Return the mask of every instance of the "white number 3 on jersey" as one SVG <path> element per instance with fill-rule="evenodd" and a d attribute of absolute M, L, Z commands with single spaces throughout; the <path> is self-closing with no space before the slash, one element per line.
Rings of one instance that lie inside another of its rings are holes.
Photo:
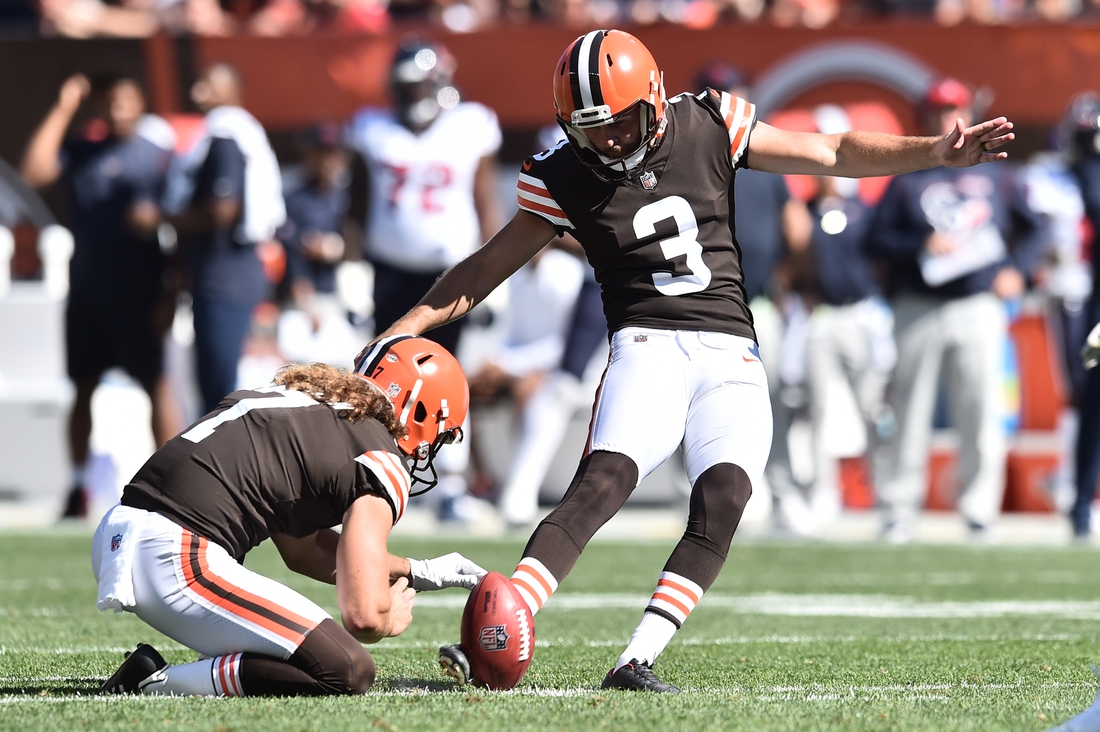
<path fill-rule="evenodd" d="M 662 294 L 668 296 L 677 296 L 704 290 L 711 282 L 712 274 L 702 260 L 702 246 L 697 242 L 698 225 L 690 204 L 681 196 L 671 196 L 641 207 L 634 216 L 633 223 L 636 236 L 640 239 L 654 235 L 656 231 L 655 225 L 659 222 L 671 218 L 677 226 L 678 234 L 659 242 L 665 259 L 670 261 L 678 257 L 686 257 L 686 265 L 692 274 L 675 276 L 667 272 L 655 272 L 652 277 L 656 289 Z"/>

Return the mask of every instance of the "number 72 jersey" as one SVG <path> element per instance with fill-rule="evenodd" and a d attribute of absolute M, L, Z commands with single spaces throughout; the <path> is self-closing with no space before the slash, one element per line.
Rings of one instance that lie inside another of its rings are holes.
<path fill-rule="evenodd" d="M 628 180 L 608 182 L 594 175 L 564 141 L 552 149 L 523 161 L 518 186 L 519 207 L 548 221 L 558 232 L 569 231 L 580 241 L 601 285 L 605 313 L 611 333 L 631 325 L 660 329 L 721 332 L 756 339 L 742 279 L 740 248 L 735 243 L 732 186 L 736 168 L 742 167 L 755 114 L 754 106 L 723 93 L 708 92 L 697 97 L 684 94 L 673 99 L 666 111 L 667 125 L 661 145 Z"/>
<path fill-rule="evenodd" d="M 361 153 L 368 168 L 370 196 L 365 251 L 371 257 L 408 272 L 436 273 L 452 266 L 483 244 L 474 198 L 474 180 L 481 159 L 495 154 L 501 143 L 501 133 L 496 116 L 489 108 L 474 102 L 464 102 L 449 110 L 443 110 L 427 129 L 417 134 L 402 126 L 392 111 L 376 109 L 361 110 L 350 122 L 347 133 L 350 144 Z"/>

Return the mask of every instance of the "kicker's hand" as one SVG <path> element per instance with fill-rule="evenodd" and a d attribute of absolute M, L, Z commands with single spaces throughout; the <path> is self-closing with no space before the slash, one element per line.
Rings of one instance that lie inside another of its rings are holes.
<path fill-rule="evenodd" d="M 454 587 L 460 587 L 471 591 L 487 571 L 456 552 L 432 559 L 423 560 L 409 559 L 413 588 L 418 591 L 431 591 Z"/>
<path fill-rule="evenodd" d="M 962 118 L 957 119 L 953 130 L 942 138 L 936 145 L 935 152 L 941 164 L 948 167 L 966 167 L 1007 158 L 1008 154 L 997 150 L 1005 144 L 1014 139 L 1013 124 L 1003 117 L 999 117 L 964 129 Z"/>

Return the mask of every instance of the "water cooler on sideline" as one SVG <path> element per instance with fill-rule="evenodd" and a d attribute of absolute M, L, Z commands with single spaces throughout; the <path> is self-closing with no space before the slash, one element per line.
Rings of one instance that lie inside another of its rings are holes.
<path fill-rule="evenodd" d="M 71 480 L 66 433 L 68 415 L 73 398 L 73 388 L 65 373 L 64 316 L 68 284 L 68 266 L 73 250 L 72 234 L 62 226 L 50 225 L 41 230 L 37 249 L 43 265 L 43 280 L 20 282 L 11 280 L 10 264 L 15 244 L 10 230 L 0 226 L 0 526 L 31 526 L 52 524 L 60 514 Z"/>

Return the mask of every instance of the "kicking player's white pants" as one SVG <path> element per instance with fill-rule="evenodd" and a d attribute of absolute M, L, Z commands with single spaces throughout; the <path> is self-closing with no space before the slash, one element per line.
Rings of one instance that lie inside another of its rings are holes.
<path fill-rule="evenodd" d="M 117 607 L 134 613 L 155 629 L 205 656 L 215 656 L 243 652 L 252 652 L 283 659 L 291 657 L 308 633 L 330 615 L 314 602 L 282 584 L 242 567 L 224 548 L 192 533 L 159 514 L 117 504 L 102 520 L 93 540 L 93 568 L 100 587 L 100 608 Z M 122 602 L 102 602 L 105 596 L 121 598 Z"/>
<path fill-rule="evenodd" d="M 639 482 L 666 460 L 682 442 L 688 478 L 692 484 L 707 468 L 723 462 L 741 466 L 755 485 L 759 481 L 767 461 L 772 437 L 772 417 L 766 377 L 755 342 L 743 337 L 713 332 L 677 331 L 632 327 L 617 331 L 612 338 L 610 360 L 596 398 L 586 453 L 601 450 L 625 454 L 639 466 Z"/>

